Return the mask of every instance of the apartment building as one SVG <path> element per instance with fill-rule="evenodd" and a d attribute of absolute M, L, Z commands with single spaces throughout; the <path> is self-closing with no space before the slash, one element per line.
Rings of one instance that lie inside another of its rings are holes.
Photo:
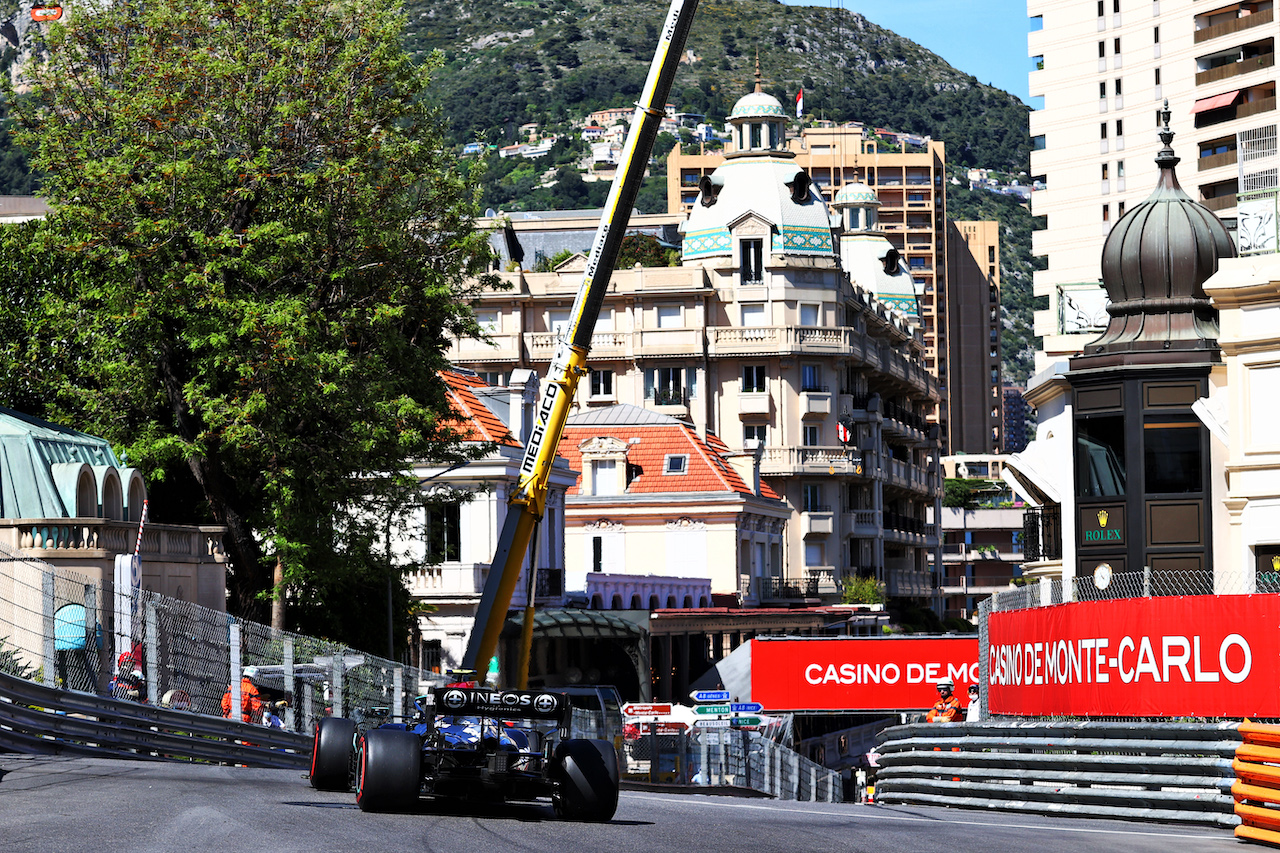
<path fill-rule="evenodd" d="M 759 90 L 740 99 L 729 119 L 735 151 L 699 179 L 698 198 L 684 223 L 682 266 L 615 270 L 596 325 L 589 365 L 574 405 L 580 412 L 623 402 L 689 423 L 696 434 L 735 451 L 758 454 L 759 474 L 788 509 L 777 552 L 739 543 L 736 569 L 726 582 L 713 577 L 712 594 L 729 593 L 766 604 L 833 601 L 843 578 L 856 574 L 882 579 L 889 594 L 930 602 L 934 593 L 927 554 L 938 546 L 936 532 L 925 524 L 927 511 L 940 505 L 939 440 L 924 416 L 936 406 L 940 385 L 925 364 L 924 339 L 914 321 L 880 300 L 842 267 L 835 239 L 844 225 L 783 142 L 787 116 L 778 100 Z M 551 273 L 507 272 L 510 289 L 483 294 L 478 310 L 492 343 L 462 340 L 448 354 L 452 361 L 496 380 L 517 366 L 545 373 L 580 284 L 585 258 L 578 256 Z"/>
<path fill-rule="evenodd" d="M 993 452 L 1000 449 L 1002 397 L 991 389 L 1000 387 L 999 326 L 999 233 L 995 223 L 972 223 L 967 233 L 952 226 L 946 218 L 945 144 L 925 138 L 922 151 L 888 152 L 857 123 L 839 127 L 809 127 L 785 143 L 796 164 L 806 171 L 825 201 L 832 202 L 844 188 L 857 182 L 872 187 L 878 199 L 878 228 L 900 254 L 915 283 L 927 369 L 939 380 L 940 404 L 928 417 L 941 426 L 942 444 L 952 452 Z M 679 145 L 668 154 L 668 211 L 689 212 L 697 199 L 699 182 L 726 161 L 724 154 L 686 153 Z M 965 338 L 963 357 L 951 335 L 962 333 Z M 966 306 L 963 319 L 951 316 L 960 305 Z M 963 271 L 959 276 L 951 274 L 956 265 Z"/>
<path fill-rule="evenodd" d="M 1215 2 L 1211 0 L 1028 0 L 1031 96 L 1032 174 L 1046 186 L 1033 194 L 1032 213 L 1046 218 L 1046 228 L 1034 234 L 1033 251 L 1047 258 L 1048 268 L 1035 274 L 1034 294 L 1047 299 L 1047 309 L 1035 312 L 1035 334 L 1043 336 L 1043 351 L 1037 355 L 1037 371 L 1078 352 L 1107 325 L 1106 297 L 1100 286 L 1101 246 L 1114 223 L 1151 193 L 1157 173 L 1149 166 L 1161 144 L 1156 134 L 1161 106 L 1167 99 L 1183 159 L 1196 159 L 1179 170 L 1185 190 L 1222 219 L 1246 253 L 1275 251 L 1275 190 L 1277 182 L 1275 34 L 1274 2 Z"/>

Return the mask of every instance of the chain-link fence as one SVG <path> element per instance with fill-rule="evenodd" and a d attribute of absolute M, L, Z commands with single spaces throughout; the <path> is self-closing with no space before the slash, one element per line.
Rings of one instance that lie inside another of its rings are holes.
<path fill-rule="evenodd" d="M 1174 596 L 1231 595 L 1280 592 L 1280 572 L 1204 571 L 1164 571 L 1145 568 L 1141 571 L 1112 574 L 1105 565 L 1093 574 L 1065 579 L 1043 579 L 994 594 L 978 604 L 979 666 L 981 683 L 990 684 L 988 619 L 992 612 L 1020 610 L 1063 603 Z M 984 720 L 989 714 L 987 691 L 981 692 L 981 715 Z M 1115 720 L 1144 720 L 1148 718 L 1115 716 L 1088 718 Z M 1001 719 L 1015 719 L 1001 714 Z"/>
<path fill-rule="evenodd" d="M 348 716 L 361 707 L 387 707 L 392 720 L 409 719 L 413 697 L 445 682 L 443 676 L 355 650 L 338 643 L 274 629 L 215 610 L 140 589 L 102 587 L 75 573 L 0 547 L 0 670 L 50 686 L 150 703 L 222 717 L 238 706 L 253 721 L 308 733 L 317 716 Z M 251 689 L 242 677 L 250 673 L 258 701 L 246 698 Z"/>
<path fill-rule="evenodd" d="M 754 731 L 730 728 L 665 731 L 669 727 L 663 724 L 642 723 L 634 726 L 632 734 L 624 742 L 624 776 L 636 781 L 682 785 L 750 788 L 780 799 L 838 802 L 843 801 L 843 781 L 839 774 Z"/>

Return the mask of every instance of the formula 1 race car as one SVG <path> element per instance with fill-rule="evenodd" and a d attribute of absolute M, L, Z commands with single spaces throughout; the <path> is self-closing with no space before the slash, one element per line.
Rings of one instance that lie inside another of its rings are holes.
<path fill-rule="evenodd" d="M 322 718 L 316 727 L 310 777 L 312 786 L 321 790 L 349 790 L 354 780 L 358 805 L 362 811 L 389 811 L 411 807 L 420 795 L 489 801 L 551 799 L 556 815 L 565 819 L 602 822 L 612 819 L 618 804 L 619 772 L 616 752 L 610 741 L 569 738 L 570 706 L 566 695 L 548 691 L 497 690 L 443 687 L 415 702 L 417 712 L 411 724 L 385 723 L 386 712 L 365 714 L 360 721 L 341 718 Z"/>

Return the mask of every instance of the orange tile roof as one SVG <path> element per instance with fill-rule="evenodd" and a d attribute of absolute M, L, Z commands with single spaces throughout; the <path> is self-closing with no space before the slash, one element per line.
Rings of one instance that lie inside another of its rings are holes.
<path fill-rule="evenodd" d="M 595 437 L 611 437 L 628 444 L 627 464 L 634 474 L 626 490 L 627 494 L 726 492 L 751 495 L 752 491 L 724 456 L 730 449 L 717 436 L 709 435 L 706 441 L 701 440 L 691 425 L 674 420 L 670 423 L 568 425 L 563 432 L 558 451 L 574 470 L 582 471 L 581 442 Z M 670 455 L 683 455 L 688 458 L 684 474 L 664 474 L 665 460 Z M 766 483 L 761 483 L 761 496 L 776 500 L 780 498 Z M 568 490 L 568 495 L 581 494 L 581 474 L 577 484 Z"/>
<path fill-rule="evenodd" d="M 521 446 L 516 440 L 504 422 L 478 398 L 473 389 L 488 387 L 486 382 L 474 375 L 453 371 L 442 371 L 441 376 L 448 387 L 448 397 L 459 418 L 451 424 L 465 441 L 490 441 L 505 445 L 517 447 Z"/>

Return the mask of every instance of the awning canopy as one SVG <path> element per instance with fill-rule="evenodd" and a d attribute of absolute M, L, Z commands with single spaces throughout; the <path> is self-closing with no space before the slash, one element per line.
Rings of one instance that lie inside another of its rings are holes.
<path fill-rule="evenodd" d="M 534 634 L 543 638 L 557 637 L 576 638 L 633 640 L 642 639 L 646 633 L 645 628 L 616 614 L 603 611 L 566 609 L 536 610 L 534 618 Z M 509 636 L 519 634 L 522 618 L 509 618 L 504 625 L 503 634 Z"/>
<path fill-rule="evenodd" d="M 1200 99 L 1195 102 L 1190 112 L 1196 114 L 1203 112 L 1228 106 L 1235 102 L 1239 95 L 1241 90 L 1234 90 L 1228 92 L 1206 98 Z"/>

